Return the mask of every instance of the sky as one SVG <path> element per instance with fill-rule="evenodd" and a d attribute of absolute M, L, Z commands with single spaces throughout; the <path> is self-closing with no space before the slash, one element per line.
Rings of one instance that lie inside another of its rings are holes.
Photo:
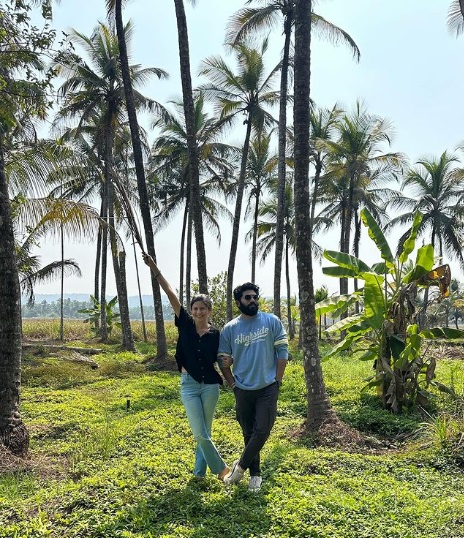
<path fill-rule="evenodd" d="M 389 119 L 394 124 L 395 134 L 390 150 L 405 153 L 412 165 L 421 157 L 439 156 L 445 150 L 453 152 L 458 144 L 464 140 L 464 116 L 461 104 L 464 93 L 464 36 L 457 37 L 447 32 L 446 17 L 451 0 L 321 0 L 313 7 L 314 11 L 350 34 L 361 50 L 361 60 L 356 63 L 347 47 L 330 44 L 315 36 L 312 43 L 311 96 L 319 107 L 331 107 L 337 103 L 350 111 L 358 99 L 362 101 L 370 112 Z M 133 0 L 126 3 L 123 20 L 131 19 L 134 26 L 132 61 L 146 67 L 161 67 L 171 75 L 167 81 L 154 80 L 142 89 L 144 94 L 162 103 L 181 98 L 176 21 L 173 1 Z M 210 56 L 222 55 L 230 65 L 235 65 L 223 46 L 226 26 L 230 15 L 245 5 L 245 0 L 198 0 L 194 8 L 185 0 L 189 31 L 192 75 L 194 86 L 202 82 L 197 73 L 202 60 Z M 63 0 L 54 10 L 54 27 L 64 30 L 73 28 L 89 36 L 99 20 L 105 22 L 105 2 L 101 0 Z M 180 219 L 175 220 L 154 238 L 159 267 L 174 287 L 178 287 L 179 269 Z M 94 245 L 68 244 L 64 256 L 74 258 L 80 265 L 83 274 L 82 278 L 68 278 L 65 284 L 65 293 L 93 293 Z M 214 238 L 205 232 L 208 275 L 213 276 L 227 269 L 232 228 L 224 222 L 221 228 L 222 242 L 219 247 Z M 234 280 L 237 284 L 250 279 L 250 245 L 243 238 L 251 223 L 242 221 Z M 258 266 L 256 280 L 264 295 L 273 296 L 273 255 L 268 263 Z M 277 63 L 282 45 L 281 29 L 276 27 L 271 32 L 266 64 L 271 68 Z M 127 245 L 128 295 L 137 294 L 132 247 Z M 58 243 L 48 242 L 39 249 L 43 264 L 60 258 Z M 323 277 L 320 265 L 316 263 L 314 273 L 315 286 L 327 285 L 332 293 L 338 289 L 337 280 Z M 368 238 L 364 236 L 360 257 L 370 264 L 379 260 L 369 258 L 374 250 Z M 338 230 L 318 239 L 323 247 L 337 250 Z M 150 293 L 149 274 L 138 253 L 138 261 L 142 266 L 141 281 L 142 293 Z M 36 293 L 57 293 L 60 285 L 56 282 L 37 286 Z M 243 132 L 237 127 L 229 141 L 238 145 L 243 141 Z M 292 292 L 296 294 L 297 282 L 296 265 L 292 263 L 291 272 Z M 115 285 L 109 271 L 109 294 L 115 293 Z M 453 276 L 463 281 L 463 275 L 452 265 Z"/>

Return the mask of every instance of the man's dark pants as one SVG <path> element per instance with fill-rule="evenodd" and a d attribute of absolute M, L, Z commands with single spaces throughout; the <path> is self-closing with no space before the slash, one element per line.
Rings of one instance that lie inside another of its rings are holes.
<path fill-rule="evenodd" d="M 260 451 L 268 438 L 275 421 L 277 412 L 277 402 L 279 391 L 279 387 L 277 383 L 273 383 L 259 390 L 244 390 L 237 387 L 234 390 L 236 402 L 236 417 L 242 429 L 245 444 L 245 448 L 239 462 L 240 467 L 244 469 L 249 469 L 251 476 L 260 476 L 261 472 L 260 465 Z"/>

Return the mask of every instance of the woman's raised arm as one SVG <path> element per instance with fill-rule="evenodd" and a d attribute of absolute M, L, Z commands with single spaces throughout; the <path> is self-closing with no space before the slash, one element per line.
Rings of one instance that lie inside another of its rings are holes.
<path fill-rule="evenodd" d="M 142 253 L 143 259 L 145 264 L 149 266 L 160 286 L 166 294 L 168 298 L 176 316 L 179 317 L 181 306 L 181 304 L 176 294 L 168 282 L 161 273 L 161 272 L 151 256 L 145 253 Z"/>

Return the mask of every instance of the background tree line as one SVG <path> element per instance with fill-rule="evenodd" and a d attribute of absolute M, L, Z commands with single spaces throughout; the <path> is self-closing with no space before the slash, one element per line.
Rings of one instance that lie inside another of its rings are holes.
<path fill-rule="evenodd" d="M 43 300 L 30 305 L 26 304 L 22 306 L 21 313 L 23 318 L 60 318 L 62 307 L 60 299 L 51 301 Z M 65 319 L 87 319 L 87 314 L 78 311 L 89 309 L 94 305 L 91 301 L 81 301 L 65 298 L 63 302 L 63 314 Z M 137 320 L 141 320 L 141 310 L 140 306 L 133 306 L 129 308 L 129 314 L 131 319 Z M 147 303 L 144 307 L 144 315 L 146 320 L 154 320 L 154 306 Z M 174 319 L 173 313 L 171 308 L 168 303 L 163 303 L 163 313 L 165 320 L 170 321 Z M 119 312 L 117 304 L 113 311 Z"/>

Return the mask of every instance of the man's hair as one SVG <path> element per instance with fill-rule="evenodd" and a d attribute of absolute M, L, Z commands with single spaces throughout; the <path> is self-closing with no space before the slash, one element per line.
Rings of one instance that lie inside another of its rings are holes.
<path fill-rule="evenodd" d="M 240 301 L 243 292 L 247 290 L 253 290 L 258 296 L 259 294 L 259 288 L 256 284 L 249 282 L 243 284 L 236 287 L 233 291 L 233 296 L 235 300 Z"/>
<path fill-rule="evenodd" d="M 208 295 L 202 294 L 198 294 L 193 297 L 190 302 L 190 308 L 192 308 L 193 304 L 196 302 L 200 301 L 204 303 L 206 307 L 210 310 L 212 310 L 212 302 Z"/>

